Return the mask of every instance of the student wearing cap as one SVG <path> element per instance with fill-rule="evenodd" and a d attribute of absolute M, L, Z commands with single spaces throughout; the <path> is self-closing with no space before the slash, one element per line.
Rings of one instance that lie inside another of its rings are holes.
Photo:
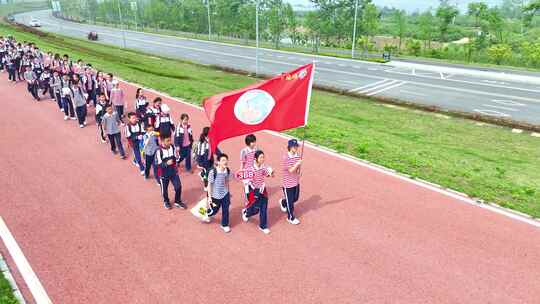
<path fill-rule="evenodd" d="M 299 183 L 300 171 L 302 160 L 298 153 L 298 149 L 299 145 L 297 139 L 292 139 L 288 141 L 287 152 L 284 156 L 282 162 L 282 187 L 284 198 L 280 199 L 280 207 L 282 211 L 287 213 L 287 221 L 293 225 L 297 225 L 301 222 L 294 216 L 294 204 L 298 201 L 300 192 L 300 187 Z"/>

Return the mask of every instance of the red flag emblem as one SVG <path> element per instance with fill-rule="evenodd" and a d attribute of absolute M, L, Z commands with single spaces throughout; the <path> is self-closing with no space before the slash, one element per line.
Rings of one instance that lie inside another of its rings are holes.
<path fill-rule="evenodd" d="M 314 70 L 313 64 L 309 64 L 283 74 L 266 81 L 238 90 L 213 96 L 204 101 L 204 108 L 211 125 L 209 137 L 212 151 L 214 151 L 219 143 L 226 139 L 256 132 L 262 130 L 281 131 L 307 125 Z"/>

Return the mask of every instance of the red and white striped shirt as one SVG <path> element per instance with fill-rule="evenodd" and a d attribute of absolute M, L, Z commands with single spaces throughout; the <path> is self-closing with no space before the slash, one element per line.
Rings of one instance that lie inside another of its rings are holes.
<path fill-rule="evenodd" d="M 293 167 L 301 158 L 298 154 L 292 154 L 287 152 L 283 158 L 282 163 L 282 182 L 284 188 L 291 188 L 296 187 L 299 183 L 299 175 L 297 171 L 289 172 L 289 169 Z"/>
<path fill-rule="evenodd" d="M 265 184 L 265 178 L 268 177 L 271 171 L 266 165 L 259 167 L 258 167 L 255 163 L 251 169 L 254 173 L 252 178 L 249 180 L 249 184 L 255 189 L 259 189 L 264 192 Z"/>
<path fill-rule="evenodd" d="M 255 153 L 255 152 L 259 150 L 257 148 L 253 149 L 250 148 L 250 147 L 246 147 L 241 150 L 240 154 L 241 164 L 241 168 L 243 169 L 247 169 L 252 168 L 254 163 Z"/>

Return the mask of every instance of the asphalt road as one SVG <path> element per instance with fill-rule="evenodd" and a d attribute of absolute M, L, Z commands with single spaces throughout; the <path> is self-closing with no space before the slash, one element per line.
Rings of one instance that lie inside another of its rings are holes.
<path fill-rule="evenodd" d="M 389 97 L 424 105 L 432 105 L 451 110 L 477 113 L 540 125 L 540 88 L 536 85 L 514 81 L 505 81 L 439 72 L 394 67 L 390 64 L 377 64 L 359 61 L 262 49 L 259 53 L 259 72 L 271 75 L 287 71 L 306 63 L 316 61 L 316 71 L 315 84 L 334 87 L 351 91 L 361 95 Z M 255 48 L 145 33 L 130 31 L 125 31 L 126 47 L 164 56 L 186 59 L 197 63 L 217 65 L 252 72 L 256 70 L 255 60 L 256 54 Z M 69 22 L 52 17 L 50 11 L 39 11 L 16 15 L 16 21 L 27 24 L 33 16 L 42 22 L 42 30 L 85 39 L 88 32 L 95 31 L 99 33 L 100 42 L 123 46 L 124 41 L 122 33 L 119 29 Z"/>

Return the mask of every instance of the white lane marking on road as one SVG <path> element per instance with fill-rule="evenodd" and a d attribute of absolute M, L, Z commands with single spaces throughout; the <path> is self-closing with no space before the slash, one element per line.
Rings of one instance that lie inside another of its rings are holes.
<path fill-rule="evenodd" d="M 503 100 L 493 99 L 492 102 L 499 104 L 510 106 L 518 106 L 523 107 L 527 105 L 520 103 L 510 100 Z"/>
<path fill-rule="evenodd" d="M 511 99 L 517 99 L 531 102 L 540 103 L 540 100 L 531 98 L 514 96 L 503 94 L 480 91 L 455 87 L 450 87 L 442 85 L 430 84 L 424 82 L 408 81 L 406 83 L 422 86 L 446 90 L 450 90 L 488 96 Z M 199 48 L 189 47 L 179 45 L 134 38 L 127 38 L 125 39 L 170 47 L 173 48 L 180 48 L 210 53 L 223 56 L 227 56 L 240 58 L 248 60 L 254 60 L 254 57 L 240 55 L 208 50 Z M 318 70 L 344 74 L 351 75 L 355 77 L 361 77 L 375 79 L 390 79 L 385 77 L 356 73 L 319 67 Z M 477 82 L 472 82 L 461 80 L 452 80 L 454 79 L 448 81 L 495 87 L 502 87 L 497 85 L 485 84 Z M 285 62 L 261 59 L 260 62 L 266 62 L 297 67 L 299 65 Z M 522 88 L 508 87 L 504 88 L 519 90 L 539 92 L 540 94 L 540 91 L 531 90 Z M 114 37 L 119 39 L 123 37 L 118 35 L 106 34 L 102 34 L 102 35 Z M 85 30 L 71 27 L 75 31 L 85 32 Z M 404 73 L 396 73 L 400 75 Z M 423 77 L 418 75 L 415 77 Z M 166 37 L 170 38 L 172 37 L 168 36 Z"/>
<path fill-rule="evenodd" d="M 453 198 L 459 201 L 482 208 L 536 227 L 540 229 L 540 222 L 525 216 L 513 212 L 506 209 L 486 204 L 481 204 L 470 198 L 465 195 L 461 195 L 444 188 L 431 185 L 421 181 L 415 180 L 403 175 L 401 175 L 390 169 L 346 154 L 342 154 L 327 148 L 321 147 L 316 144 L 306 141 L 305 143 L 308 147 L 325 154 L 333 156 L 360 166 L 365 167 L 378 172 L 418 186 Z M 192 104 L 186 101 L 157 91 L 151 88 L 147 88 L 142 85 L 119 80 L 137 87 L 141 87 L 148 91 L 158 95 L 164 96 L 184 105 L 203 111 L 205 111 L 203 107 Z M 292 138 L 291 136 L 273 131 L 262 131 L 287 140 Z M 540 138 L 540 133 L 532 133 L 537 134 Z"/>
<path fill-rule="evenodd" d="M 339 63 L 341 64 L 339 64 L 337 65 L 341 67 L 345 67 L 348 65 L 343 64 Z"/>
<path fill-rule="evenodd" d="M 510 117 L 511 115 L 504 113 L 493 110 L 475 109 L 474 111 L 485 115 L 499 117 Z"/>
<path fill-rule="evenodd" d="M 484 86 L 502 88 L 516 90 L 523 91 L 527 92 L 540 93 L 540 90 L 529 89 L 520 87 L 516 87 L 507 85 L 492 84 L 490 83 L 476 82 L 463 80 L 453 79 L 449 79 L 449 77 L 448 76 L 444 76 L 444 72 L 443 75 L 444 78 L 440 78 L 446 80 L 447 80 L 451 82 L 471 84 L 480 86 Z M 402 72 L 396 71 L 393 69 L 389 69 L 391 70 L 385 70 L 385 72 L 396 74 L 406 75 L 411 76 L 411 73 L 407 72 Z M 415 77 L 435 79 L 437 79 L 440 77 L 434 77 L 417 74 L 416 73 Z"/>
<path fill-rule="evenodd" d="M 497 109 L 509 111 L 516 112 L 520 110 L 512 108 L 511 108 L 500 106 L 495 105 L 483 104 L 483 106 Z"/>
<path fill-rule="evenodd" d="M 426 94 L 421 93 L 405 90 L 400 90 L 400 92 L 407 94 L 420 96 L 424 97 L 428 95 Z"/>
<path fill-rule="evenodd" d="M 386 82 L 384 82 L 377 85 L 376 86 L 372 86 L 362 90 L 358 91 L 358 93 L 363 94 L 373 91 L 396 83 L 400 81 L 394 80 L 389 80 Z"/>
<path fill-rule="evenodd" d="M 353 92 L 365 89 L 372 86 L 375 86 L 384 82 L 389 81 L 391 81 L 388 79 L 385 79 L 378 81 L 374 83 L 369 83 L 371 84 L 365 85 L 351 90 L 348 92 Z"/>
<path fill-rule="evenodd" d="M 372 92 L 366 95 L 368 96 L 372 96 L 389 90 L 403 85 L 407 83 L 404 81 L 403 81 L 391 86 L 389 86 L 384 88 L 379 90 L 379 91 Z"/>
<path fill-rule="evenodd" d="M 22 276 L 37 304 L 50 304 L 52 303 L 44 288 L 36 275 L 30 265 L 7 226 L 2 217 L 0 215 L 0 235 L 8 251 L 15 263 L 19 272 Z"/>
<path fill-rule="evenodd" d="M 507 83 L 505 82 L 500 81 L 488 80 L 482 80 L 482 82 L 491 83 L 489 84 L 494 84 L 507 85 Z"/>
<path fill-rule="evenodd" d="M 445 78 L 443 73 L 442 72 L 438 73 L 440 74 L 440 78 L 444 80 Z"/>

